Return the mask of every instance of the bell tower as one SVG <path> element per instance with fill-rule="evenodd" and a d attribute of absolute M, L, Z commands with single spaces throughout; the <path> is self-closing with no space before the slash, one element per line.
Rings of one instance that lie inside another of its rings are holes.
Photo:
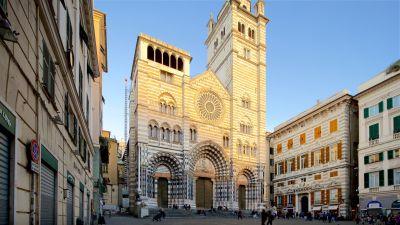
<path fill-rule="evenodd" d="M 254 169 L 254 176 L 261 180 L 265 177 L 265 182 L 269 183 L 269 170 L 264 171 L 260 168 L 264 167 L 268 168 L 269 156 L 266 146 L 265 132 L 266 130 L 266 25 L 269 21 L 264 14 L 264 0 L 258 0 L 252 11 L 251 0 L 226 0 L 214 23 L 213 18 L 209 20 L 213 22 L 212 28 L 210 31 L 210 21 L 208 25 L 209 30 L 207 39 L 205 43 L 208 51 L 208 62 L 207 67 L 214 72 L 231 95 L 230 106 L 231 129 L 230 148 L 231 156 L 236 172 L 240 174 L 241 169 L 250 167 Z M 269 193 L 261 197 L 269 200 Z M 263 172 L 268 173 L 264 177 Z"/>

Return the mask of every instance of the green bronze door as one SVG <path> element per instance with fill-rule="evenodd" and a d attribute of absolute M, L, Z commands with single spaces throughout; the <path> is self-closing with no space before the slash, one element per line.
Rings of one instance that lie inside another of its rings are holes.
<path fill-rule="evenodd" d="M 157 202 L 159 207 L 164 208 L 168 208 L 168 180 L 165 178 L 159 178 L 158 180 L 157 197 Z"/>
<path fill-rule="evenodd" d="M 199 208 L 203 208 L 207 209 L 212 207 L 213 205 L 213 184 L 210 178 L 199 178 L 196 182 L 196 207 Z"/>
<path fill-rule="evenodd" d="M 245 192 L 246 190 L 244 185 L 240 185 L 239 188 L 238 198 L 240 199 L 238 199 L 239 205 L 239 209 L 245 209 L 246 207 L 246 202 L 245 200 L 246 196 Z"/>

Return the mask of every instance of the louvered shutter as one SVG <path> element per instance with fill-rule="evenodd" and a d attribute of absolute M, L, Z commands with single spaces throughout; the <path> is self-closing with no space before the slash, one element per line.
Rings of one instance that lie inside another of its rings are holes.
<path fill-rule="evenodd" d="M 388 172 L 388 184 L 389 186 L 394 184 L 394 176 L 393 169 L 389 169 Z"/>
<path fill-rule="evenodd" d="M 325 202 L 325 190 L 321 190 L 321 204 L 324 204 Z"/>
<path fill-rule="evenodd" d="M 324 164 L 325 162 L 325 152 L 323 147 L 320 151 L 321 153 L 321 163 Z"/>
<path fill-rule="evenodd" d="M 309 162 L 308 163 L 309 159 L 308 161 L 309 157 L 308 158 L 309 154 L 307 152 L 305 155 L 305 168 L 308 168 Z"/>
<path fill-rule="evenodd" d="M 330 150 L 328 145 L 326 148 L 326 152 L 325 156 L 326 154 L 326 158 L 325 162 L 328 163 L 330 160 Z"/>
<path fill-rule="evenodd" d="M 0 225 L 7 225 L 9 221 L 9 206 L 10 202 L 9 197 L 9 182 L 10 176 L 9 178 L 10 170 L 10 165 L 9 161 L 10 159 L 9 154 L 10 156 L 9 147 L 10 149 L 9 140 L 4 134 L 0 132 Z"/>
<path fill-rule="evenodd" d="M 312 192 L 310 193 L 311 197 L 311 205 L 314 205 L 314 192 Z"/>
<path fill-rule="evenodd" d="M 383 112 L 383 101 L 382 101 L 380 102 L 379 103 L 379 113 Z"/>
<path fill-rule="evenodd" d="M 369 188 L 369 174 L 368 173 L 364 173 L 364 188 Z"/>
<path fill-rule="evenodd" d="M 393 98 L 388 98 L 387 101 L 387 109 L 389 109 L 393 108 Z"/>
<path fill-rule="evenodd" d="M 382 171 L 379 171 L 379 186 L 382 186 L 380 187 L 384 186 L 384 170 L 380 170 Z"/>
<path fill-rule="evenodd" d="M 297 170 L 296 169 L 295 164 L 295 158 L 290 159 L 292 160 L 291 169 L 293 171 Z"/>
<path fill-rule="evenodd" d="M 341 160 L 342 158 L 342 143 L 340 143 L 342 142 L 338 143 L 337 147 L 338 149 L 338 160 Z"/>
<path fill-rule="evenodd" d="M 300 168 L 300 156 L 297 156 L 297 170 L 301 169 Z"/>
<path fill-rule="evenodd" d="M 330 190 L 326 190 L 326 200 L 328 206 L 330 203 Z"/>
<path fill-rule="evenodd" d="M 369 108 L 364 108 L 364 118 L 368 118 L 369 116 Z"/>
<path fill-rule="evenodd" d="M 40 214 L 41 225 L 52 225 L 56 223 L 55 220 L 55 205 L 56 201 L 55 196 L 56 196 L 55 185 L 55 172 L 45 164 L 43 163 L 42 162 L 41 169 L 41 174 L 40 181 L 41 186 L 40 190 L 41 194 L 41 216 Z"/>
<path fill-rule="evenodd" d="M 74 225 L 73 219 L 74 215 L 73 210 L 74 209 L 73 204 L 73 197 L 74 199 L 73 192 L 73 185 L 69 183 L 67 183 L 67 225 Z"/>
<path fill-rule="evenodd" d="M 389 150 L 387 153 L 388 157 L 388 159 L 393 159 L 394 158 L 393 155 L 394 151 L 393 150 Z"/>
<path fill-rule="evenodd" d="M 314 152 L 311 152 L 311 167 L 315 166 L 314 165 Z"/>

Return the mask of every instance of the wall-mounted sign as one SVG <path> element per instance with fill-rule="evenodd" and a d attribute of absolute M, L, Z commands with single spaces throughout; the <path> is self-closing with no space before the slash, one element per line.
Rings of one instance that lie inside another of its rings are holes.
<path fill-rule="evenodd" d="M 16 118 L 0 101 L 0 125 L 4 127 L 6 129 L 13 135 L 15 135 L 16 119 Z"/>
<path fill-rule="evenodd" d="M 29 151 L 30 149 L 31 161 L 31 170 L 36 173 L 38 173 L 40 172 L 40 168 L 39 164 L 40 160 L 40 149 L 39 145 L 36 140 L 33 139 L 30 144 Z"/>
<path fill-rule="evenodd" d="M 382 206 L 381 202 L 377 201 L 371 201 L 367 204 L 367 208 L 382 208 Z"/>

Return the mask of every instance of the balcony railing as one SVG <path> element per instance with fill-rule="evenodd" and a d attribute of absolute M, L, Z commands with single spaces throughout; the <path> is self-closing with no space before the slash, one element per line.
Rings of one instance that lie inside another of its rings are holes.
<path fill-rule="evenodd" d="M 374 187 L 376 188 L 369 188 L 369 192 L 379 192 L 379 187 Z"/>
<path fill-rule="evenodd" d="M 396 185 L 394 185 L 394 190 L 399 191 L 400 191 L 400 184 Z"/>
<path fill-rule="evenodd" d="M 393 139 L 400 139 L 400 132 L 398 132 L 396 133 L 393 134 Z"/>
<path fill-rule="evenodd" d="M 330 204 L 338 204 L 339 203 L 338 199 L 331 199 L 329 200 Z"/>
<path fill-rule="evenodd" d="M 379 144 L 379 139 L 374 139 L 369 141 L 369 146 L 373 146 L 377 144 Z"/>

